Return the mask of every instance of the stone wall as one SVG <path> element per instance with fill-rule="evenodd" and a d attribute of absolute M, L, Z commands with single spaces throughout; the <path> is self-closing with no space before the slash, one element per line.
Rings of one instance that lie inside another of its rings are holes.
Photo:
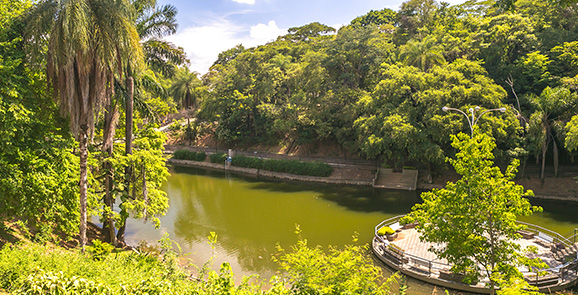
<path fill-rule="evenodd" d="M 372 186 L 372 181 L 362 181 L 346 179 L 339 179 L 327 177 L 308 176 L 274 172 L 260 169 L 238 167 L 232 166 L 226 169 L 224 165 L 207 162 L 202 162 L 186 160 L 168 159 L 167 163 L 172 165 L 179 166 L 205 168 L 230 171 L 250 175 L 256 176 L 257 178 L 261 177 L 286 180 L 321 183 L 334 184 L 359 185 L 364 186 Z"/>

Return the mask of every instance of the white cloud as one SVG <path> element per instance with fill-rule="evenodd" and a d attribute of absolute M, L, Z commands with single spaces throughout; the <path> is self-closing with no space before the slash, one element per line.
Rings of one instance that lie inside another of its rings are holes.
<path fill-rule="evenodd" d="M 260 23 L 250 28 L 250 35 L 251 41 L 258 43 L 255 45 L 266 43 L 275 39 L 284 33 L 284 31 L 280 29 L 277 25 L 275 21 L 270 20 L 267 25 Z"/>
<path fill-rule="evenodd" d="M 179 46 L 183 47 L 187 55 L 191 62 L 191 69 L 202 74 L 206 73 L 217 58 L 219 53 L 240 44 L 246 47 L 252 47 L 262 45 L 275 39 L 279 36 L 285 34 L 287 30 L 282 30 L 277 26 L 275 21 L 269 21 L 268 24 L 259 24 L 249 27 L 244 27 L 221 18 L 222 19 L 213 19 L 202 25 L 186 28 L 174 35 L 167 37 L 167 41 L 171 42 Z"/>
<path fill-rule="evenodd" d="M 255 0 L 232 0 L 235 2 L 243 4 L 248 4 L 252 5 L 255 4 Z"/>

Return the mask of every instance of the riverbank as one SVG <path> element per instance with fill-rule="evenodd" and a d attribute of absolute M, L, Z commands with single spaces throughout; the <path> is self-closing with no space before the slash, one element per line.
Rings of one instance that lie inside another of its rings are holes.
<path fill-rule="evenodd" d="M 261 177 L 286 180 L 338 184 L 342 184 L 366 186 L 371 186 L 378 166 L 376 162 L 361 159 L 300 156 L 293 156 L 251 151 L 244 154 L 267 158 L 297 159 L 303 161 L 321 161 L 333 166 L 333 173 L 328 177 L 313 177 L 294 175 L 232 166 L 230 171 Z M 543 181 L 539 177 L 537 168 L 529 165 L 522 176 L 514 181 L 535 193 L 535 198 L 578 202 L 578 184 L 576 179 L 578 175 L 571 166 L 562 167 L 558 177 L 547 175 Z M 418 190 L 428 190 L 445 187 L 448 181 L 454 182 L 460 178 L 455 172 L 449 170 L 436 177 L 431 182 L 424 176 L 426 171 L 421 171 L 417 186 Z M 224 165 L 207 162 L 199 162 L 171 159 L 169 163 L 175 165 L 224 170 Z M 209 148 L 205 148 L 169 145 L 165 147 L 169 154 L 178 149 L 186 149 L 211 153 L 225 151 Z"/>

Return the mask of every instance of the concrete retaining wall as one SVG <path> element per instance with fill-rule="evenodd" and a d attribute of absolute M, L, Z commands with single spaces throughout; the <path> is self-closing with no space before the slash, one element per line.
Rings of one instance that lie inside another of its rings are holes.
<path fill-rule="evenodd" d="M 231 166 L 226 170 L 224 165 L 206 162 L 202 162 L 186 160 L 179 160 L 170 158 L 172 159 L 168 159 L 167 163 L 172 165 L 179 166 L 206 168 L 221 170 L 225 170 L 244 174 L 256 176 L 257 178 L 261 177 L 286 180 L 321 183 L 334 184 L 356 185 L 367 186 L 372 186 L 372 181 L 361 181 L 346 179 L 339 179 L 326 177 L 306 176 L 275 172 L 259 169 Z"/>

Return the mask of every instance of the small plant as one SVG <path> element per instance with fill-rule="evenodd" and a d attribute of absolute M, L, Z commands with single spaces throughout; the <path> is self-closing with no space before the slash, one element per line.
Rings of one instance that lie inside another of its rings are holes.
<path fill-rule="evenodd" d="M 227 155 L 224 153 L 216 153 L 214 154 L 210 154 L 209 156 L 211 164 L 212 163 L 223 164 L 227 158 Z"/>
<path fill-rule="evenodd" d="M 173 154 L 173 158 L 176 159 L 186 160 L 199 161 L 204 161 L 206 158 L 206 154 L 203 152 L 196 152 L 188 150 L 176 150 Z"/>
<path fill-rule="evenodd" d="M 389 235 L 393 234 L 396 232 L 393 229 L 388 226 L 386 226 L 379 229 L 377 234 L 380 236 Z"/>
<path fill-rule="evenodd" d="M 172 133 L 182 130 L 183 125 L 184 121 L 184 119 L 178 119 L 180 120 L 176 120 L 170 124 L 169 129 Z"/>
<path fill-rule="evenodd" d="M 24 282 L 20 290 L 17 291 L 16 294 L 111 294 L 111 290 L 105 286 L 86 279 L 74 276 L 70 278 L 65 276 L 62 271 L 57 273 L 46 272 L 41 269 L 37 269 L 36 272 L 28 276 Z"/>
<path fill-rule="evenodd" d="M 103 260 L 114 250 L 114 246 L 111 245 L 105 242 L 101 242 L 100 240 L 94 240 L 92 246 L 88 246 L 87 248 L 88 252 L 92 254 L 93 259 L 96 261 L 101 261 Z"/>
<path fill-rule="evenodd" d="M 243 167 L 248 168 L 261 169 L 263 165 L 263 160 L 258 158 L 242 156 L 233 156 L 232 159 L 231 164 L 234 166 Z"/>

